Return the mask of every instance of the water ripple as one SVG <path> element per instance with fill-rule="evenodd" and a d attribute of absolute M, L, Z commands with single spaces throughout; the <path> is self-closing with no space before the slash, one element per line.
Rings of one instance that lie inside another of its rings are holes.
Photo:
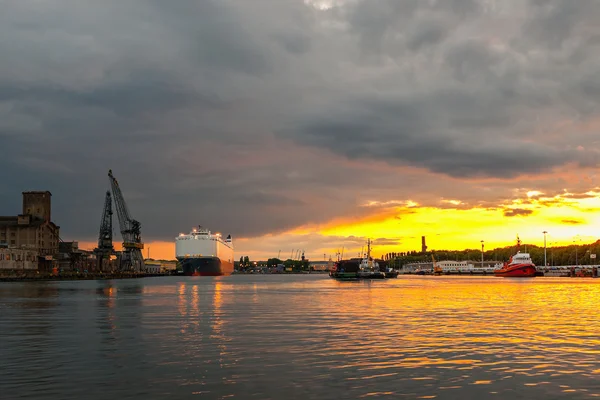
<path fill-rule="evenodd" d="M 337 282 L 323 276 L 235 276 L 210 279 L 186 278 L 155 278 L 137 281 L 20 283 L 0 284 L 0 393 L 10 399 L 85 399 L 240 398 L 277 399 L 402 398 L 539 398 L 592 398 L 600 395 L 597 379 L 600 374 L 600 324 L 595 313 L 600 281 L 589 279 L 539 278 L 527 280 L 500 279 L 492 277 L 404 277 L 389 281 L 367 282 Z"/>

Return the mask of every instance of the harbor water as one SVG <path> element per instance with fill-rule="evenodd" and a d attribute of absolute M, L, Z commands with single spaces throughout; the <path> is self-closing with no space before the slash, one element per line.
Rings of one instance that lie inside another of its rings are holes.
<path fill-rule="evenodd" d="M 600 319 L 598 315 L 600 280 L 587 278 L 546 278 L 516 279 L 488 277 L 404 276 L 392 280 L 338 282 L 323 275 L 235 275 L 227 277 L 173 277 L 104 281 L 0 283 L 0 394 L 4 399 L 196 399 L 356 399 L 360 398 L 513 399 L 587 399 L 600 396 Z"/>

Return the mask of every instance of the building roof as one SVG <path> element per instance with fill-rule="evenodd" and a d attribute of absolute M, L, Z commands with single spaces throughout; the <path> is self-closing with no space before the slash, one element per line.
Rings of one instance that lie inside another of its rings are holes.
<path fill-rule="evenodd" d="M 25 225 L 19 225 L 18 222 L 18 216 L 0 216 L 0 226 L 24 226 L 22 227 L 40 226 L 42 225 L 46 222 L 42 219 L 38 219 L 32 218 L 30 219 L 30 223 Z M 55 225 L 57 228 L 59 227 Z"/>
<path fill-rule="evenodd" d="M 18 217 L 16 216 L 0 216 L 0 226 L 8 226 L 17 225 L 18 223 Z"/>
<path fill-rule="evenodd" d="M 47 191 L 25 191 L 21 193 L 23 194 L 49 194 L 50 196 L 52 195 L 51 192 L 46 190 Z"/>

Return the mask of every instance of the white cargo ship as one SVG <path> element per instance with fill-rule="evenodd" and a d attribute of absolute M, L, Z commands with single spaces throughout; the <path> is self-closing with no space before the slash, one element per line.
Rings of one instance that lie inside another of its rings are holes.
<path fill-rule="evenodd" d="M 219 233 L 214 233 L 200 226 L 195 228 L 188 234 L 181 233 L 175 240 L 176 244 L 176 258 L 181 264 L 184 275 L 193 276 L 212 276 L 229 275 L 233 272 L 234 266 L 234 252 L 231 234 L 224 241 Z"/>

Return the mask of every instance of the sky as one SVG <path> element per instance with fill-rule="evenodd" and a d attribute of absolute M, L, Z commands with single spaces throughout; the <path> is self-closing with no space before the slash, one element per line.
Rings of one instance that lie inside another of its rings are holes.
<path fill-rule="evenodd" d="M 597 177 L 600 147 L 600 8 L 595 0 L 219 0 L 165 2 L 157 0 L 82 2 L 78 0 L 0 0 L 0 150 L 0 215 L 20 213 L 22 190 L 51 190 L 54 221 L 61 227 L 62 240 L 78 240 L 83 248 L 95 247 L 110 168 L 119 182 L 132 216 L 142 224 L 142 237 L 153 258 L 174 258 L 174 237 L 198 225 L 233 236 L 236 256 L 247 255 L 252 259 L 286 258 L 301 248 L 310 259 L 321 260 L 342 251 L 353 257 L 372 238 L 374 255 L 420 249 L 422 235 L 431 249 L 477 249 L 513 245 L 518 234 L 524 243 L 543 245 L 545 230 L 549 245 L 596 241 L 600 217 L 600 184 Z M 120 240 L 115 218 L 115 242 Z"/>

